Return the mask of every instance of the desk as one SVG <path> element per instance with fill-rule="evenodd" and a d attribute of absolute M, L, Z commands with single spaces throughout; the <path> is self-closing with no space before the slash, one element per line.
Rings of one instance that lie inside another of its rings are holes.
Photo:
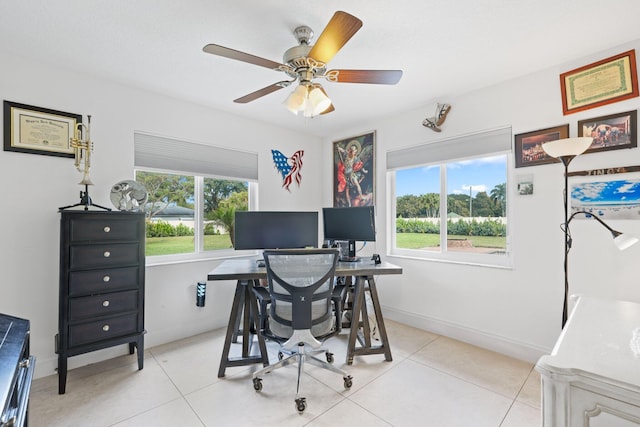
<path fill-rule="evenodd" d="M 218 377 L 224 377 L 226 367 L 261 363 L 267 367 L 268 359 L 264 339 L 258 332 L 257 337 L 260 352 L 260 356 L 251 356 L 251 348 L 254 332 L 259 331 L 257 300 L 253 297 L 252 287 L 259 284 L 259 279 L 266 279 L 266 268 L 257 266 L 256 260 L 250 259 L 241 260 L 225 260 L 208 274 L 208 281 L 236 280 L 237 284 L 228 324 Z M 346 363 L 351 364 L 355 355 L 384 354 L 387 361 L 391 361 L 392 357 L 374 278 L 377 275 L 402 274 L 402 268 L 386 262 L 375 265 L 373 261 L 364 260 L 357 262 L 339 262 L 336 269 L 336 277 L 355 277 L 353 296 L 352 318 L 349 327 L 349 334 Z M 380 345 L 373 345 L 370 334 L 365 297 L 365 291 L 369 291 L 380 338 Z M 239 328 L 242 321 L 242 356 L 230 359 L 229 354 L 232 342 L 236 342 Z M 356 338 L 361 345 L 356 347 Z M 241 320 L 240 313 L 244 313 Z"/>

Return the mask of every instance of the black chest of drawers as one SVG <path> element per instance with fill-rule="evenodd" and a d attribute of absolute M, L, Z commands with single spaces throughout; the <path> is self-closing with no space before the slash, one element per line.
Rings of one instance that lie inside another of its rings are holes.
<path fill-rule="evenodd" d="M 59 331 L 56 337 L 56 351 L 58 358 L 59 394 L 65 394 L 68 357 L 122 344 L 129 344 L 129 351 L 132 355 L 137 348 L 138 369 L 143 369 L 144 349 L 144 285 L 145 257 L 144 252 L 145 226 L 144 213 L 61 210 L 59 322 Z"/>

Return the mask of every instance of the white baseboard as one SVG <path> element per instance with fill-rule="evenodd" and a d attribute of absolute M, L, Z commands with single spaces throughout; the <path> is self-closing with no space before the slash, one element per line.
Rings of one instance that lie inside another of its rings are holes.
<path fill-rule="evenodd" d="M 382 306 L 385 318 L 392 320 L 411 326 L 461 341 L 531 363 L 536 363 L 541 356 L 550 353 L 551 349 L 547 349 L 536 347 L 526 343 L 519 342 L 500 336 L 433 318 Z"/>

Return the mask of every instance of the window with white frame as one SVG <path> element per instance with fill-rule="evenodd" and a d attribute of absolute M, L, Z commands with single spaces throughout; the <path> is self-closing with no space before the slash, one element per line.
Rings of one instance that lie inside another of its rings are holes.
<path fill-rule="evenodd" d="M 458 262 L 502 266 L 510 265 L 507 188 L 511 148 L 511 128 L 494 130 L 387 152 L 388 177 L 391 206 L 390 225 L 390 253 L 394 255 Z"/>
<path fill-rule="evenodd" d="M 248 210 L 257 189 L 257 154 L 250 153 L 139 133 L 135 133 L 135 179 L 146 187 L 149 197 L 145 207 L 146 219 L 146 255 L 154 257 L 155 261 L 196 258 L 214 255 L 221 256 L 233 253 L 234 214 L 236 210 Z"/>

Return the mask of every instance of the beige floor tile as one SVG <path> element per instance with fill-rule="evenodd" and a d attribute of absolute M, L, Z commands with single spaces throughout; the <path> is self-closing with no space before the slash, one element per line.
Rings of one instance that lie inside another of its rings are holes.
<path fill-rule="evenodd" d="M 541 410 L 519 402 L 515 402 L 509 411 L 504 421 L 499 427 L 539 427 L 542 425 Z"/>
<path fill-rule="evenodd" d="M 32 427 L 42 426 L 53 427 L 77 427 L 108 426 L 136 415 L 180 397 L 178 391 L 167 376 L 153 360 L 148 359 L 143 370 L 127 366 L 108 370 L 71 381 L 67 385 L 67 392 L 63 395 L 57 395 L 57 389 L 48 389 L 31 393 L 29 420 Z"/>
<path fill-rule="evenodd" d="M 497 427 L 503 419 L 513 401 L 503 396 L 411 360 L 406 359 L 364 388 L 354 393 L 349 399 L 373 414 L 395 426 L 425 425 L 443 427 L 473 426 L 478 427 Z"/>
<path fill-rule="evenodd" d="M 541 408 L 541 383 L 540 374 L 533 368 L 532 371 L 529 375 L 522 389 L 518 395 L 516 401 L 523 403 L 536 408 Z"/>
<path fill-rule="evenodd" d="M 224 331 L 220 329 L 213 332 L 206 333 L 153 348 L 149 350 L 161 367 L 178 388 L 183 395 L 215 383 L 219 380 L 217 376 L 224 342 Z"/>
<path fill-rule="evenodd" d="M 393 321 L 389 320 L 385 320 L 385 324 L 391 347 L 393 357 L 407 357 L 412 354 L 421 349 L 426 345 L 438 338 L 438 335 L 433 333 L 416 328 Z"/>
<path fill-rule="evenodd" d="M 411 359 L 427 365 L 513 399 L 517 396 L 532 368 L 532 364 L 462 342 L 445 337 L 439 337 L 421 350 L 412 355 Z"/>
<path fill-rule="evenodd" d="M 231 376 L 226 376 L 224 380 L 185 396 L 186 400 L 206 426 L 223 426 L 227 425 L 248 426 L 303 426 L 344 399 L 340 394 L 310 377 L 305 377 L 301 385 L 301 395 L 307 398 L 307 408 L 302 415 L 297 412 L 295 404 L 297 370 L 295 366 L 289 366 L 271 373 L 264 377 L 262 391 L 257 392 L 253 389 L 252 376 L 247 372 Z"/>
<path fill-rule="evenodd" d="M 304 427 L 333 427 L 343 425 L 351 425 L 365 427 L 390 427 L 391 425 L 373 414 L 347 399 L 341 402 L 310 422 Z"/>
<path fill-rule="evenodd" d="M 116 424 L 112 427 L 152 427 L 169 426 L 192 427 L 202 427 L 204 426 L 187 403 L 184 398 L 179 398 L 143 413 Z"/>

